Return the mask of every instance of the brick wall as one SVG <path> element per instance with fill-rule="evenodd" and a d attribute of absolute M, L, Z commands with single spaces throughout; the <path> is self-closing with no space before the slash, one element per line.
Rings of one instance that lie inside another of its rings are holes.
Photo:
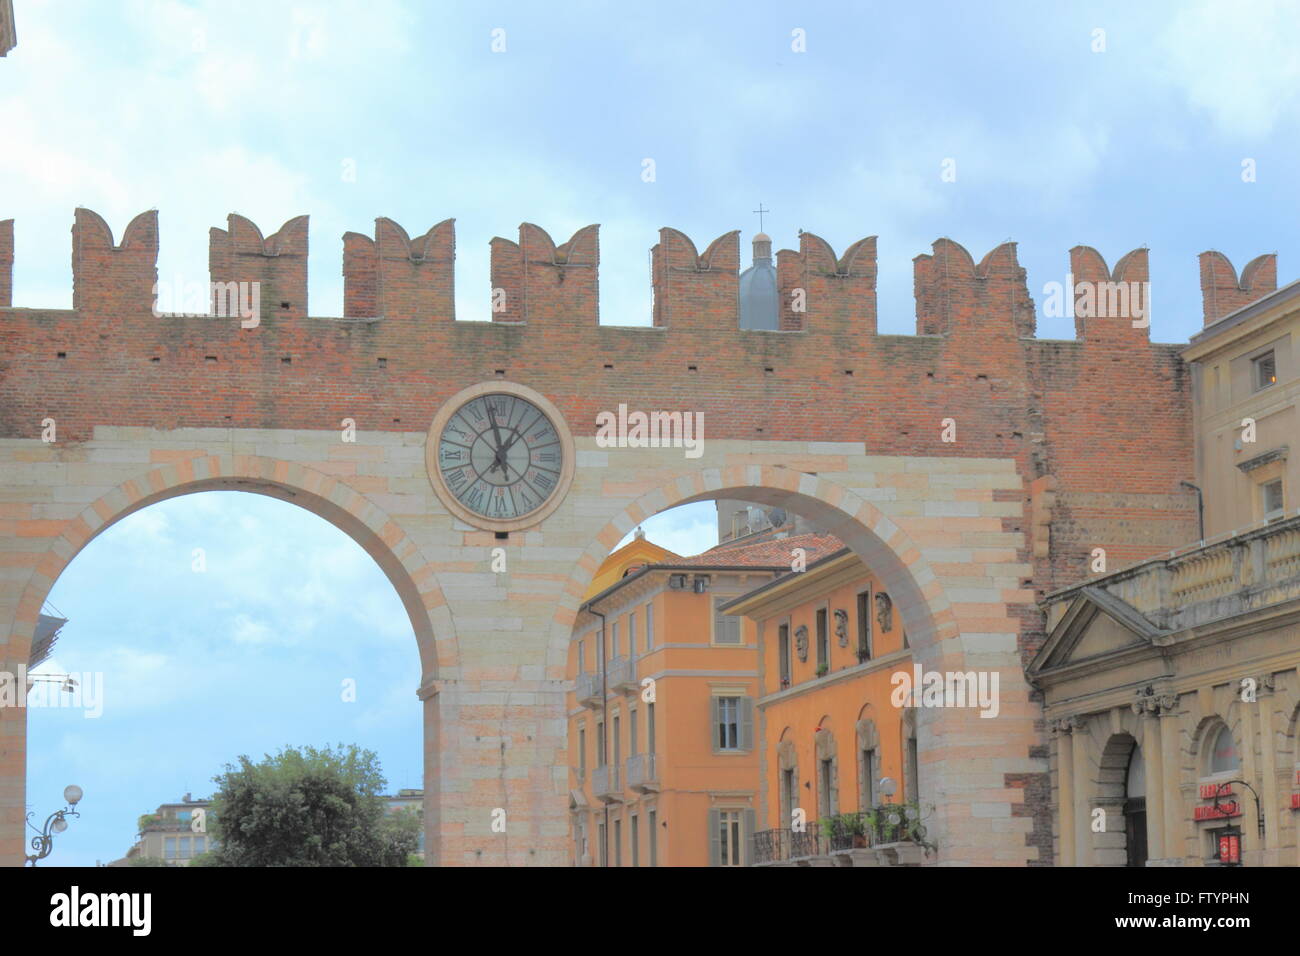
<path fill-rule="evenodd" d="M 153 316 L 158 240 L 156 213 L 133 219 L 119 245 L 98 215 L 78 209 L 73 233 L 74 311 L 20 310 L 0 312 L 0 437 L 37 437 L 42 418 L 54 417 L 63 441 L 85 439 L 95 424 L 133 425 L 334 428 L 346 416 L 368 430 L 424 428 L 447 397 L 471 383 L 503 376 L 551 395 L 577 434 L 593 434 L 596 412 L 618 407 L 701 410 L 708 438 L 865 441 L 872 454 L 1015 458 L 1027 483 L 1046 474 L 1057 478 L 1048 556 L 1036 559 L 1034 587 L 1040 592 L 1077 581 L 1094 546 L 1107 549 L 1109 568 L 1185 543 L 1194 536 L 1195 500 L 1178 482 L 1193 475 L 1189 382 L 1175 346 L 1156 344 L 1124 318 L 1081 319 L 1073 342 L 1034 339 L 1034 308 L 1013 243 L 1001 244 L 977 264 L 962 246 L 944 238 L 914 261 L 918 336 L 876 333 L 876 240 L 864 238 L 839 257 L 820 237 L 802 232 L 799 251 L 778 252 L 783 333 L 737 329 L 738 233 L 725 233 L 700 253 L 688 236 L 665 227 L 653 250 L 654 328 L 601 326 L 597 309 L 599 253 L 597 226 L 587 226 L 559 247 L 537 225 L 521 225 L 518 242 L 493 240 L 491 275 L 505 306 L 492 323 L 453 320 L 454 221 L 448 219 L 414 240 L 391 219 L 376 220 L 374 240 L 354 232 L 344 236 L 345 318 L 307 317 L 307 218 L 294 218 L 268 239 L 243 216 L 210 233 L 212 279 L 262 283 L 260 325 L 245 330 L 236 319 Z M 1094 249 L 1070 251 L 1076 279 L 1147 281 L 1146 250 L 1129 253 L 1111 273 Z M 0 306 L 7 305 L 13 231 L 0 222 Z M 1251 293 L 1267 284 L 1266 268 L 1251 264 Z M 940 440 L 945 418 L 956 424 L 956 442 Z M 789 309 L 796 289 L 803 290 L 807 311 Z"/>

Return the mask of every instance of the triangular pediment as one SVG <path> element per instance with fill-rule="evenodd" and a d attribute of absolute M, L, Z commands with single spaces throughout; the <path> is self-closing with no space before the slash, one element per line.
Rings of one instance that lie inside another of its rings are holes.
<path fill-rule="evenodd" d="M 1130 648 L 1151 645 L 1166 633 L 1129 604 L 1100 588 L 1084 586 L 1076 596 L 1051 632 L 1029 668 L 1031 675 L 1092 659 L 1099 659 Z"/>

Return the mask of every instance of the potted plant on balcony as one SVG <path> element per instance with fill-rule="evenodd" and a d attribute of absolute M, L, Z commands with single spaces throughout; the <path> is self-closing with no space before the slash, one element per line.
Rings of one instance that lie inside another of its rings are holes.
<path fill-rule="evenodd" d="M 867 814 L 847 814 L 848 830 L 852 840 L 852 846 L 856 849 L 866 848 L 869 844 L 868 833 Z"/>
<path fill-rule="evenodd" d="M 828 663 L 822 662 L 817 665 L 816 672 L 816 676 L 820 678 L 828 673 L 829 667 Z"/>

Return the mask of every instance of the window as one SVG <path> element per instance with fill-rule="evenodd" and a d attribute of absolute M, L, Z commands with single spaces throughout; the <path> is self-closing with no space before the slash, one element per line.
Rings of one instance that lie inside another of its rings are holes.
<path fill-rule="evenodd" d="M 790 627 L 788 622 L 780 625 L 778 629 L 779 638 L 778 645 L 778 651 L 780 679 L 782 689 L 791 685 Z"/>
<path fill-rule="evenodd" d="M 178 855 L 180 859 L 189 859 L 191 855 L 191 838 L 188 836 L 183 836 L 179 838 Z"/>
<path fill-rule="evenodd" d="M 602 868 L 608 866 L 607 839 L 607 831 L 606 824 L 602 822 L 598 824 L 599 860 L 599 864 Z"/>
<path fill-rule="evenodd" d="M 581 818 L 575 818 L 574 830 L 575 832 L 575 865 L 581 866 L 583 859 L 587 854 L 586 824 Z"/>
<path fill-rule="evenodd" d="M 193 838 L 194 842 L 194 855 L 199 855 L 206 852 L 206 836 L 196 836 Z"/>
<path fill-rule="evenodd" d="M 577 776 L 580 781 L 585 779 L 586 763 L 586 735 L 585 726 L 578 728 L 578 761 Z"/>
<path fill-rule="evenodd" d="M 860 809 L 866 810 L 876 806 L 876 784 L 877 780 L 876 761 L 876 752 L 874 748 L 862 750 L 862 767 L 863 779 L 861 789 Z M 913 795 L 908 795 L 910 800 Z"/>
<path fill-rule="evenodd" d="M 614 865 L 618 867 L 622 867 L 622 820 L 617 818 L 614 822 Z"/>
<path fill-rule="evenodd" d="M 735 810 L 715 811 L 718 822 L 717 838 L 718 848 L 717 865 L 742 867 L 742 812 Z"/>
<path fill-rule="evenodd" d="M 585 666 L 585 641 L 581 640 L 578 642 L 577 655 L 577 671 L 579 675 L 584 674 L 586 669 Z"/>
<path fill-rule="evenodd" d="M 655 716 L 655 703 L 647 703 L 647 753 L 654 754 L 656 747 L 655 735 L 656 731 Z"/>
<path fill-rule="evenodd" d="M 605 726 L 603 721 L 598 721 L 596 725 L 597 741 L 596 766 L 599 768 L 606 766 L 607 743 L 605 731 Z"/>
<path fill-rule="evenodd" d="M 782 791 L 784 798 L 786 819 L 783 824 L 791 822 L 793 818 L 793 813 L 798 807 L 798 799 L 796 773 L 794 769 L 787 769 L 782 772 Z"/>
<path fill-rule="evenodd" d="M 829 650 L 827 620 L 827 608 L 821 608 L 816 611 L 816 656 L 818 677 L 829 670 Z"/>
<path fill-rule="evenodd" d="M 712 698 L 713 724 L 713 746 L 715 751 L 747 751 L 753 748 L 753 698 L 738 696 L 716 696 Z"/>
<path fill-rule="evenodd" d="M 1284 510 L 1283 483 L 1280 478 L 1263 484 L 1261 490 L 1264 516 L 1269 519 L 1281 516 Z"/>
<path fill-rule="evenodd" d="M 633 813 L 630 817 L 630 846 L 631 866 L 636 867 L 640 866 L 639 855 L 639 816 Z"/>
<path fill-rule="evenodd" d="M 635 756 L 638 752 L 638 711 L 634 708 L 629 710 L 629 755 Z"/>
<path fill-rule="evenodd" d="M 857 594 L 857 655 L 860 663 L 868 660 L 872 657 L 871 640 L 871 592 L 869 588 Z"/>
<path fill-rule="evenodd" d="M 653 809 L 648 811 L 648 836 L 649 864 L 652 868 L 657 866 L 657 829 L 656 825 L 657 817 L 657 811 Z"/>
<path fill-rule="evenodd" d="M 722 613 L 719 608 L 731 598 L 714 598 L 714 643 L 736 645 L 741 643 L 740 621 L 738 617 Z"/>
<path fill-rule="evenodd" d="M 717 742 L 717 750 L 739 749 L 739 699 L 734 697 L 716 698 L 718 731 Z"/>
<path fill-rule="evenodd" d="M 611 660 L 619 656 L 620 643 L 619 638 L 619 625 L 617 621 L 611 625 L 611 645 L 610 654 Z"/>
<path fill-rule="evenodd" d="M 629 656 L 636 656 L 636 642 L 637 632 L 636 627 L 637 619 L 636 614 L 633 610 L 628 617 L 628 642 Z"/>
<path fill-rule="evenodd" d="M 177 837 L 164 837 L 164 858 L 170 860 L 177 858 Z"/>
<path fill-rule="evenodd" d="M 613 763 L 616 768 L 621 767 L 621 753 L 620 718 L 616 713 L 612 719 L 612 729 Z"/>
<path fill-rule="evenodd" d="M 1254 390 L 1258 391 L 1277 383 L 1275 354 L 1272 350 L 1253 359 L 1252 366 L 1254 385 Z"/>
<path fill-rule="evenodd" d="M 1230 729 L 1226 725 L 1221 727 L 1214 738 L 1208 761 L 1208 772 L 1212 775 L 1237 770 L 1240 766 L 1240 757 Z"/>
<path fill-rule="evenodd" d="M 906 741 L 905 791 L 904 798 L 908 801 L 916 803 L 920 800 L 919 783 L 919 765 L 917 741 L 916 736 L 909 736 Z"/>
<path fill-rule="evenodd" d="M 829 817 L 836 812 L 832 798 L 832 790 L 834 783 L 834 758 L 820 760 L 819 816 L 824 819 Z"/>
<path fill-rule="evenodd" d="M 653 605 L 648 602 L 645 606 L 645 648 L 648 653 L 654 646 L 653 623 Z"/>

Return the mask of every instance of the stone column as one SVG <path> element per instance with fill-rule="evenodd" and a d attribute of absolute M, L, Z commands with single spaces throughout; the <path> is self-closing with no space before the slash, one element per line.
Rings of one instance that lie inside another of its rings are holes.
<path fill-rule="evenodd" d="M 5 701 L 6 706 L 0 706 L 0 866 L 22 866 L 27 852 L 25 823 L 26 781 L 26 720 L 27 714 L 25 681 L 19 675 L 25 674 L 26 661 L 0 660 L 0 671 L 12 676 L 8 685 L 0 688 L 0 700 Z M 25 706 L 7 706 L 11 699 Z"/>
<path fill-rule="evenodd" d="M 1148 781 L 1148 790 L 1157 785 L 1163 790 L 1164 818 L 1165 859 L 1168 863 L 1181 865 L 1187 857 L 1186 832 L 1186 821 L 1187 809 L 1182 798 L 1181 782 L 1180 728 L 1178 722 L 1178 699 L 1176 695 L 1159 695 L 1156 700 L 1161 725 L 1159 730 L 1162 775 L 1159 781 Z"/>
<path fill-rule="evenodd" d="M 1054 721 L 1052 727 L 1057 745 L 1058 820 L 1060 865 L 1071 866 L 1075 864 L 1073 766 L 1071 726 L 1068 718 Z"/>
<path fill-rule="evenodd" d="M 1141 746 L 1144 762 L 1144 771 L 1146 782 L 1146 805 L 1148 860 L 1163 860 L 1165 856 L 1165 788 L 1163 784 L 1163 755 L 1161 749 L 1161 730 L 1155 698 L 1148 695 L 1137 700 L 1133 705 L 1133 711 L 1141 716 L 1142 736 Z"/>
<path fill-rule="evenodd" d="M 1092 818 L 1089 798 L 1091 777 L 1086 716 L 1070 717 L 1072 728 L 1072 742 L 1075 831 L 1075 865 L 1087 866 L 1092 864 L 1091 822 Z"/>
<path fill-rule="evenodd" d="M 1276 742 L 1274 731 L 1274 676 L 1270 673 L 1257 677 L 1257 689 L 1260 757 L 1258 786 L 1266 828 L 1262 841 L 1262 847 L 1265 852 L 1264 865 L 1275 865 L 1280 862 L 1278 855 L 1281 845 L 1281 815 L 1279 808 L 1277 779 Z"/>

